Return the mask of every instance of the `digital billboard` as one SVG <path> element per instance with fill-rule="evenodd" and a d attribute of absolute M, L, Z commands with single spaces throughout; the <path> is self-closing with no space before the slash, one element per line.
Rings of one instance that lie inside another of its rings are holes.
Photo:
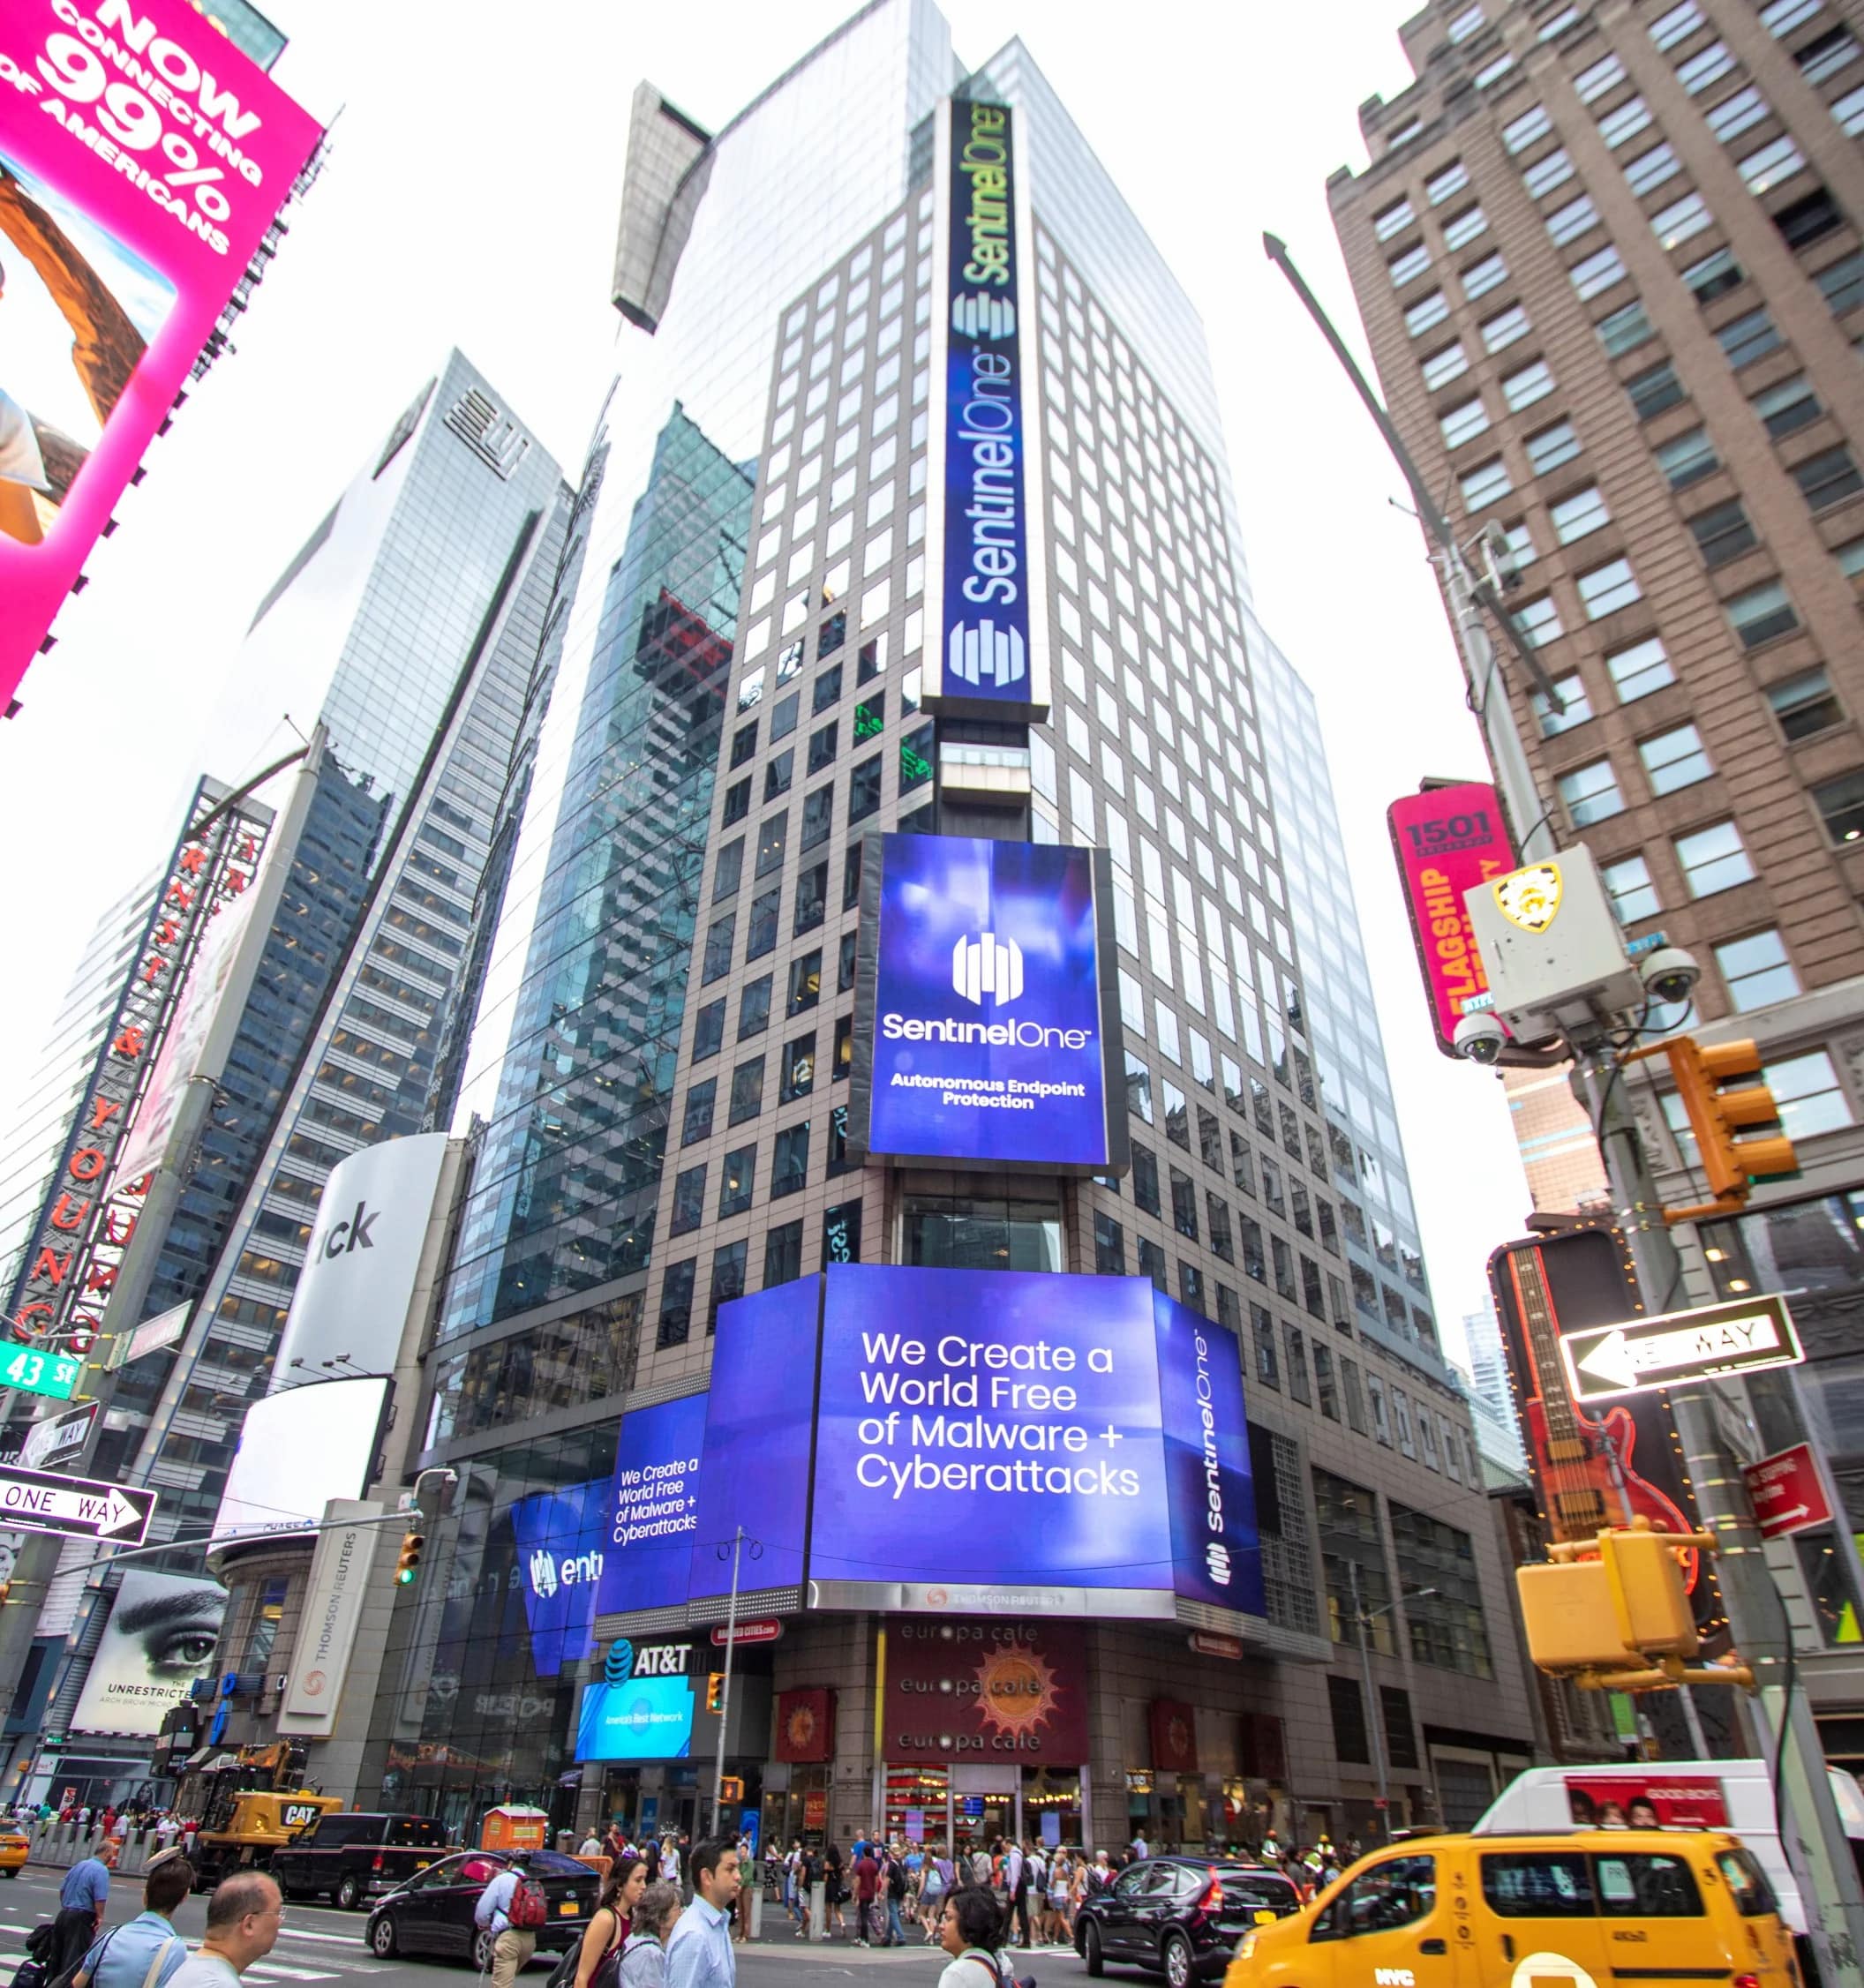
<path fill-rule="evenodd" d="M 383 1420 L 393 1384 L 386 1376 L 363 1376 L 301 1386 L 268 1395 L 247 1409 L 214 1523 L 214 1537 L 303 1531 L 320 1522 L 329 1499 L 355 1499 L 365 1489 L 373 1474 Z"/>
<path fill-rule="evenodd" d="M 695 1703 L 693 1684 L 684 1677 L 636 1677 L 617 1684 L 602 1677 L 586 1684 L 578 1714 L 575 1758 L 579 1761 L 666 1760 L 690 1757 Z"/>
<path fill-rule="evenodd" d="M 584 1659 L 591 1654 L 600 1580 L 606 1563 L 606 1536 L 612 1486 L 605 1479 L 533 1494 L 513 1504 L 511 1511 L 533 1670 L 537 1677 L 556 1677 L 564 1662 Z"/>
<path fill-rule="evenodd" d="M 850 1119 L 851 1144 L 874 1156 L 963 1168 L 1033 1167 L 1085 1174 L 1123 1170 L 1128 1163 L 1117 1000 L 1102 978 L 1113 972 L 1110 861 L 1104 851 L 1084 848 L 935 836 L 870 836 L 866 851 Z"/>
<path fill-rule="evenodd" d="M 935 227 L 931 372 L 934 404 L 928 426 L 927 603 L 922 701 L 928 709 L 1041 721 L 1049 707 L 1043 570 L 1031 552 L 1032 522 L 1041 515 L 1039 448 L 1026 349 L 1033 351 L 1019 277 L 1030 260 L 1031 232 L 1013 112 L 1006 106 L 965 98 L 948 100 L 935 116 L 935 177 L 941 213 Z"/>
<path fill-rule="evenodd" d="M 1464 892 L 1518 866 L 1498 791 L 1491 784 L 1469 783 L 1430 788 L 1391 803 L 1387 820 L 1402 880 L 1439 1049 L 1454 1057 L 1454 1033 L 1466 1001 L 1486 991 L 1488 985 L 1464 902 Z"/>
<path fill-rule="evenodd" d="M 607 1501 L 598 1607 L 605 1614 L 677 1605 L 688 1597 L 698 1520 L 698 1482 L 706 1420 L 707 1397 L 699 1392 L 626 1414 L 618 1437 L 616 1467 Z"/>
<path fill-rule="evenodd" d="M 116 501 L 163 423 L 320 135 L 319 125 L 186 0 L 0 0 L 0 709 L 10 701 Z"/>
<path fill-rule="evenodd" d="M 206 1579 L 132 1569 L 124 1571 L 71 1722 L 73 1730 L 150 1737 L 159 1733 L 164 1715 L 211 1669 L 228 1597 L 226 1589 Z"/>

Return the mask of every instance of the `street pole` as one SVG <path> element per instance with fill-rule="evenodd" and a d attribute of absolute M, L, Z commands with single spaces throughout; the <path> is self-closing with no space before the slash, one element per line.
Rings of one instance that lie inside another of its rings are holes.
<path fill-rule="evenodd" d="M 735 1531 L 732 1547 L 732 1577 L 727 1619 L 718 1732 L 716 1753 L 712 1813 L 712 1833 L 715 1836 L 719 1833 L 722 1802 L 722 1788 L 730 1708 L 730 1699 L 741 1549 L 746 1536 L 741 1525 Z"/>
<path fill-rule="evenodd" d="M 1391 1841 L 1389 1806 L 1389 1776 L 1379 1705 L 1373 1677 L 1368 1634 L 1372 1620 L 1363 1602 L 1357 1564 L 1349 1559 L 1347 1563 L 1357 1633 L 1363 1692 L 1365 1702 L 1369 1744 L 1377 1787 L 1379 1828 L 1386 1843 Z"/>
<path fill-rule="evenodd" d="M 1702 1528 L 1717 1536 L 1716 1571 L 1733 1645 L 1755 1673 L 1763 1746 L 1779 1797 L 1781 1842 L 1801 1899 L 1814 1954 L 1824 1988 L 1864 1988 L 1864 1894 L 1830 1782 L 1823 1746 L 1805 1693 L 1797 1684 L 1791 1626 L 1767 1560 L 1744 1478 L 1719 1429 L 1713 1382 L 1700 1380 L 1672 1386 L 1667 1393 L 1687 1480 Z M 1577 1051 L 1577 1066 L 1613 1194 L 1616 1216 L 1630 1242 L 1648 1314 L 1667 1310 L 1682 1286 L 1682 1261 L 1663 1218 L 1624 1084 L 1612 1081 L 1615 1054 L 1603 1035 Z"/>

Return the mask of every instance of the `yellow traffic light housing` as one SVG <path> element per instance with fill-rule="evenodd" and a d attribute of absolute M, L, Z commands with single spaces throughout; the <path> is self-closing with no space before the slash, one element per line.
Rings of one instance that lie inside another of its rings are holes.
<path fill-rule="evenodd" d="M 1752 1128 L 1778 1122 L 1779 1108 L 1764 1080 L 1762 1055 L 1755 1040 L 1748 1039 L 1706 1046 L 1683 1036 L 1630 1054 L 1627 1062 L 1662 1054 L 1668 1061 L 1680 1098 L 1698 1143 L 1701 1162 L 1714 1198 L 1710 1203 L 1663 1211 L 1671 1223 L 1734 1213 L 1747 1204 L 1754 1179 L 1796 1171 L 1798 1165 L 1792 1140 L 1781 1134 L 1755 1139 L 1740 1137 Z M 1723 1088 L 1751 1078 L 1743 1088 Z"/>
<path fill-rule="evenodd" d="M 706 1695 L 706 1712 L 716 1714 L 721 1712 L 723 1706 L 725 1674 L 721 1672 L 712 1672 L 708 1675 Z"/>
<path fill-rule="evenodd" d="M 395 1571 L 395 1579 L 397 1585 L 409 1586 L 414 1583 L 425 1542 L 425 1535 L 417 1531 L 410 1531 L 403 1535 Z"/>
<path fill-rule="evenodd" d="M 1714 1550 L 1712 1535 L 1658 1534 L 1642 1519 L 1628 1528 L 1602 1530 L 1594 1541 L 1562 1542 L 1550 1549 L 1550 1563 L 1521 1566 L 1515 1575 L 1531 1660 L 1537 1667 L 1588 1688 L 1641 1690 L 1687 1682 L 1751 1682 L 1751 1674 L 1740 1669 L 1693 1669 L 1701 1646 L 1683 1570 L 1687 1553 Z"/>

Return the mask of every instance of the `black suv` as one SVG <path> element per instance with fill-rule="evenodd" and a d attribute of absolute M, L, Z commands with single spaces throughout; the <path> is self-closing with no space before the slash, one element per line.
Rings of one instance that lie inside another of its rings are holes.
<path fill-rule="evenodd" d="M 269 1867 L 286 1899 L 331 1896 L 341 1909 L 356 1909 L 371 1899 L 394 1890 L 447 1853 L 448 1843 L 443 1826 L 431 1818 L 408 1813 L 335 1812 L 324 1814 L 274 1852 Z"/>
<path fill-rule="evenodd" d="M 1079 1905 L 1074 1942 L 1090 1976 L 1101 1976 L 1107 1962 L 1128 1962 L 1164 1975 L 1171 1988 L 1223 1973 L 1242 1935 L 1254 1926 L 1296 1912 L 1301 1903 L 1295 1886 L 1277 1871 L 1224 1860 L 1214 1864 L 1188 1857 L 1155 1857 L 1139 1861 L 1121 1871 L 1110 1887 L 1089 1894 Z"/>

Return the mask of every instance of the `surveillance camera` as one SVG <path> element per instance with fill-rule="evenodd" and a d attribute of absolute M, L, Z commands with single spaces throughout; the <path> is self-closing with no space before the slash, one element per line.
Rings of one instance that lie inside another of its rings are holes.
<path fill-rule="evenodd" d="M 1481 550 L 1490 581 L 1499 592 L 1511 592 L 1522 585 L 1523 577 L 1507 533 L 1499 521 L 1492 520 L 1484 528 L 1481 536 Z"/>
<path fill-rule="evenodd" d="M 1692 955 L 1680 948 L 1667 945 L 1657 948 L 1642 957 L 1636 962 L 1645 992 L 1651 1001 L 1664 1005 L 1687 1002 L 1701 976 L 1701 966 Z"/>
<path fill-rule="evenodd" d="M 1457 1022 L 1453 1036 L 1453 1047 L 1459 1056 L 1484 1066 L 1494 1066 L 1510 1039 L 1507 1028 L 1498 1017 L 1489 1012 L 1482 1011 L 1465 1015 Z"/>

